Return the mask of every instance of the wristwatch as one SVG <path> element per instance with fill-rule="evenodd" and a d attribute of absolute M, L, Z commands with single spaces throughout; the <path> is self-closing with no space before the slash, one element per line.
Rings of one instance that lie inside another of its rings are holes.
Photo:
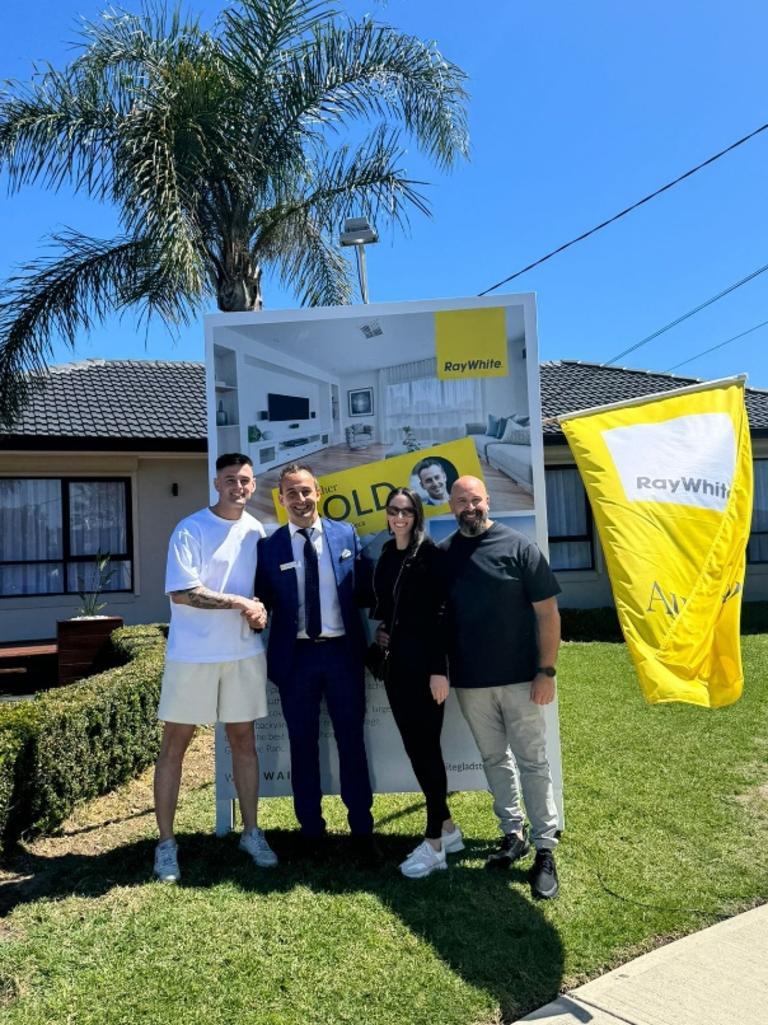
<path fill-rule="evenodd" d="M 539 666 L 536 671 L 537 675 L 542 674 L 552 678 L 556 677 L 556 671 L 555 667 L 551 666 Z"/>

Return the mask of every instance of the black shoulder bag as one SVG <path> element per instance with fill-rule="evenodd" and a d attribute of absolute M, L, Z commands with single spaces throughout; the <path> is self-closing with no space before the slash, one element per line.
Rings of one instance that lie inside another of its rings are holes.
<path fill-rule="evenodd" d="M 369 645 L 364 659 L 366 667 L 377 680 L 386 681 L 389 667 L 389 657 L 390 647 L 384 648 L 375 641 Z M 399 600 L 401 578 L 405 567 L 413 560 L 413 554 L 404 559 L 394 584 L 393 593 L 394 599 L 392 621 L 389 633 L 391 646 L 393 632 L 397 616 L 397 611 Z"/>

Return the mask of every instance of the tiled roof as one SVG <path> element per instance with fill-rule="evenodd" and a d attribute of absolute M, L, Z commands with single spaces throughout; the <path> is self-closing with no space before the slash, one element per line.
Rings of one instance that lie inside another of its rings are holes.
<path fill-rule="evenodd" d="M 205 448 L 200 443 L 206 438 L 205 379 L 203 363 L 176 361 L 90 359 L 52 367 L 49 372 L 34 379 L 34 386 L 22 414 L 4 439 L 6 447 L 11 440 L 55 438 L 62 444 L 68 439 L 75 439 L 79 448 L 87 447 L 85 441 L 100 441 L 102 449 L 111 441 L 121 445 L 147 442 L 153 447 Z"/>
<path fill-rule="evenodd" d="M 540 367 L 542 414 L 544 420 L 573 412 L 698 383 L 700 379 L 650 371 L 637 370 L 594 363 L 564 360 L 543 362 Z M 768 432 L 768 390 L 747 388 L 746 402 L 751 431 Z M 563 437 L 558 423 L 544 423 L 544 435 L 552 440 Z"/>
<path fill-rule="evenodd" d="M 55 438 L 59 447 L 94 448 L 158 447 L 202 452 L 206 445 L 205 376 L 203 363 L 175 361 L 93 359 L 56 366 L 40 378 L 20 418 L 0 444 L 24 443 L 30 448 Z M 699 379 L 578 361 L 546 361 L 541 364 L 542 417 L 546 420 L 566 413 L 697 383 Z M 768 390 L 747 389 L 747 404 L 752 431 L 768 433 Z M 544 433 L 551 442 L 563 437 L 558 424 L 545 422 Z"/>

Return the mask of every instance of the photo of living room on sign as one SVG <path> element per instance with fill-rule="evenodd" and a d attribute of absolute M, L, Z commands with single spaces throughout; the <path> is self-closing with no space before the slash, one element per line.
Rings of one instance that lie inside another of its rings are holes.
<path fill-rule="evenodd" d="M 492 509 L 508 512 L 532 511 L 534 506 L 529 397 L 531 369 L 526 354 L 536 347 L 526 335 L 523 303 L 504 305 L 503 297 L 496 306 L 505 366 L 492 377 L 473 370 L 481 361 L 467 360 L 467 374 L 443 380 L 437 363 L 435 304 L 397 304 L 393 313 L 382 305 L 376 311 L 377 334 L 366 330 L 369 313 L 351 308 L 292 311 L 292 318 L 267 322 L 252 317 L 235 331 L 231 314 L 226 329 L 214 332 L 213 356 L 216 368 L 226 367 L 228 425 L 216 428 L 230 451 L 239 446 L 252 457 L 258 485 L 250 507 L 258 518 L 273 522 L 278 514 L 271 498 L 282 466 L 295 461 L 307 461 L 320 479 L 366 464 L 381 464 L 380 480 L 396 485 L 410 485 L 418 490 L 430 512 L 448 513 L 449 490 L 459 473 L 481 476 L 488 488 Z M 461 465 L 442 446 L 464 440 L 460 451 L 472 456 Z M 343 506 L 338 501 L 322 512 L 342 518 Z M 473 353 L 472 320 L 468 318 L 467 352 Z M 387 461 L 408 455 L 406 472 L 398 459 L 389 472 Z"/>

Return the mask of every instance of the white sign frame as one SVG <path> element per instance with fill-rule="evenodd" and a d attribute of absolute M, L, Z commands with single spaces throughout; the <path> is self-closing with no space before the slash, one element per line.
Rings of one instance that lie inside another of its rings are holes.
<path fill-rule="evenodd" d="M 494 408 L 500 413 L 523 410 L 530 420 L 527 481 L 516 480 L 519 490 L 529 489 L 534 501 L 507 510 L 508 496 L 499 504 L 488 480 L 493 517 L 518 527 L 548 553 L 535 300 L 533 292 L 514 295 L 209 315 L 205 319 L 206 385 L 208 420 L 209 478 L 213 480 L 218 452 L 239 450 L 252 456 L 257 477 L 256 496 L 262 506 L 250 509 L 272 530 L 277 522 L 264 514 L 266 490 L 258 479 L 296 458 L 312 463 L 312 455 L 343 449 L 347 427 L 369 425 L 371 438 L 384 439 L 395 452 L 382 381 L 388 365 L 404 367 L 435 356 L 433 318 L 436 312 L 504 308 L 509 362 L 507 376 L 480 379 L 484 416 Z M 366 743 L 374 792 L 420 792 L 386 701 L 385 687 L 367 674 Z M 261 764 L 261 796 L 290 795 L 290 757 L 277 689 L 269 683 L 269 716 L 254 725 Z M 488 789 L 481 758 L 453 695 L 449 697 L 442 737 L 450 790 Z M 216 728 L 216 834 L 223 835 L 233 827 L 233 792 L 231 760 L 223 728 Z M 304 420 L 271 424 L 265 417 L 271 388 L 309 399 L 310 417 Z M 557 702 L 546 707 L 547 746 L 562 829 L 563 821 L 563 791 Z M 324 711 L 321 720 L 321 778 L 325 794 L 338 794 L 338 762 L 330 724 Z M 369 417 L 347 414 L 347 391 L 373 387 L 373 411 Z M 452 525 L 447 511 L 429 522 L 437 536 L 444 536 Z M 442 428 L 443 441 L 462 435 Z M 496 476 L 505 474 L 502 464 L 495 468 Z"/>

